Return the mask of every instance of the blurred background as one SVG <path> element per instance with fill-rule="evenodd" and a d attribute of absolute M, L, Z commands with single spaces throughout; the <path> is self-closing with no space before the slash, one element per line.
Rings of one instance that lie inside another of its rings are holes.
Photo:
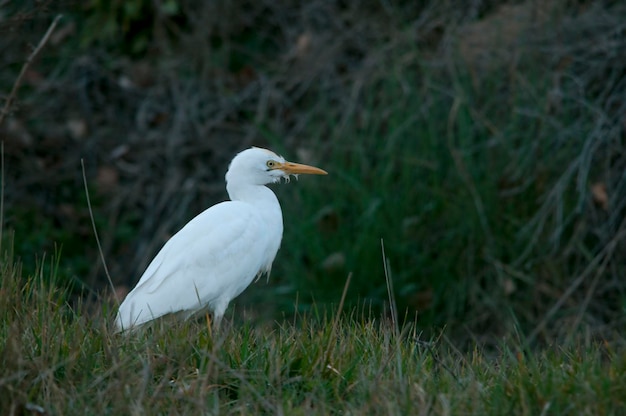
<path fill-rule="evenodd" d="M 0 97 L 4 106 L 23 66 L 57 15 L 63 15 L 36 59 L 31 62 L 0 128 L 4 152 L 4 216 L 2 250 L 13 249 L 27 275 L 54 267 L 78 299 L 94 299 L 110 293 L 91 227 L 81 168 L 83 160 L 95 219 L 110 273 L 121 297 L 134 285 L 152 257 L 172 234 L 203 209 L 227 198 L 223 176 L 233 155 L 252 145 L 267 147 L 291 160 L 318 165 L 330 174 L 274 186 L 284 210 L 285 235 L 268 284 L 261 279 L 234 302 L 231 317 L 269 323 L 293 318 L 295 311 L 311 317 L 336 308 L 349 273 L 348 310 L 372 318 L 389 312 L 385 265 L 400 316 L 435 334 L 445 327 L 448 337 L 491 342 L 511 335 L 537 344 L 581 337 L 608 338 L 626 328 L 626 6 L 622 1 L 553 0 L 549 1 L 328 1 L 208 1 L 172 0 L 0 1 Z"/>

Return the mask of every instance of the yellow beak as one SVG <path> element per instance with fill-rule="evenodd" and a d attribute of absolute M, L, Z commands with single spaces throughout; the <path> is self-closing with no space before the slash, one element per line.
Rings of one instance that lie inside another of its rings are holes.
<path fill-rule="evenodd" d="M 295 163 L 291 162 L 286 162 L 278 165 L 274 168 L 282 170 L 288 174 L 309 174 L 326 175 L 327 172 L 319 168 L 313 166 L 302 164 Z"/>

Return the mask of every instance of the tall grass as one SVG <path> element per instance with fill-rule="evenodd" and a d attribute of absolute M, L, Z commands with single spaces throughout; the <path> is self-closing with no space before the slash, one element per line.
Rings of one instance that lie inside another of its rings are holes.
<path fill-rule="evenodd" d="M 237 325 L 211 335 L 204 321 L 178 323 L 162 319 L 144 331 L 126 336 L 113 335 L 110 329 L 113 313 L 104 297 L 94 304 L 68 304 L 69 291 L 53 283 L 59 276 L 23 276 L 20 266 L 5 252 L 0 272 L 0 313 L 3 324 L 0 328 L 0 410 L 4 414 L 201 414 L 230 413 L 259 414 L 327 414 L 331 413 L 386 414 L 469 414 L 484 415 L 617 414 L 626 404 L 626 362 L 622 337 L 612 343 L 598 343 L 581 338 L 576 342 L 533 352 L 524 349 L 518 340 L 502 341 L 495 350 L 484 350 L 478 346 L 462 354 L 444 334 L 425 340 L 413 324 L 398 331 L 367 308 L 345 310 L 339 317 L 332 312 L 317 318 L 308 314 L 294 315 L 274 326 Z"/>
<path fill-rule="evenodd" d="M 354 77 L 339 94 L 323 96 L 311 112 L 305 135 L 312 138 L 331 174 L 325 182 L 303 185 L 296 191 L 304 204 L 285 205 L 286 218 L 308 218 L 310 222 L 292 221 L 286 231 L 284 251 L 290 260 L 276 272 L 297 277 L 289 281 L 301 293 L 313 293 L 308 302 L 337 299 L 342 273 L 354 272 L 352 294 L 383 304 L 386 292 L 378 241 L 384 239 L 398 292 L 399 305 L 424 326 L 469 328 L 474 332 L 510 333 L 518 330 L 551 343 L 555 331 L 565 335 L 601 321 L 611 307 L 602 311 L 603 298 L 625 269 L 615 250 L 624 249 L 624 211 L 622 157 L 619 152 L 623 128 L 618 126 L 621 116 L 606 107 L 616 90 L 624 92 L 623 65 L 600 51 L 612 43 L 623 57 L 624 45 L 616 37 L 620 30 L 610 26 L 611 17 L 596 9 L 597 45 L 588 51 L 570 28 L 575 22 L 591 24 L 586 18 L 564 18 L 555 22 L 572 42 L 565 47 L 555 42 L 556 33 L 546 28 L 526 37 L 526 46 L 517 46 L 515 59 L 498 61 L 476 73 L 477 62 L 468 62 L 458 56 L 461 30 L 450 29 L 437 56 L 421 56 L 412 25 L 395 32 L 395 46 L 372 53 L 363 77 Z M 598 183 L 609 186 L 616 205 L 604 210 L 593 202 L 591 187 Z M 603 81 L 600 74 L 616 65 L 622 73 Z M 624 324 L 624 314 L 618 313 L 606 327 L 617 328 Z M 554 69 L 555 56 L 574 61 Z M 305 263 L 310 271 L 302 279 L 297 271 Z M 593 313 L 587 306 L 593 297 L 599 302 Z M 324 262 L 333 254 L 344 262 Z M 299 297 L 299 307 L 306 308 L 306 297 Z M 604 92 L 598 96 L 591 92 L 596 85 Z M 613 226 L 600 226 L 605 217 Z M 281 195 L 288 200 L 291 189 Z"/>

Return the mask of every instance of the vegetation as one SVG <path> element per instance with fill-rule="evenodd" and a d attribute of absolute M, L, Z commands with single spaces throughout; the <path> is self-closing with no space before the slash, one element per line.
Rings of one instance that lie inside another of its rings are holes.
<path fill-rule="evenodd" d="M 493 351 L 477 346 L 469 352 L 461 352 L 444 336 L 424 340 L 415 324 L 398 329 L 390 321 L 377 319 L 367 307 L 324 315 L 296 315 L 274 327 L 240 323 L 212 335 L 203 321 L 183 323 L 160 321 L 146 331 L 126 336 L 110 332 L 112 311 L 101 305 L 67 306 L 67 293 L 55 284 L 55 273 L 20 279 L 21 271 L 5 256 L 1 273 L 0 311 L 4 324 L 1 329 L 0 401 L 5 414 L 215 414 L 219 413 L 258 414 L 317 414 L 340 413 L 376 414 L 577 415 L 619 414 L 626 404 L 626 360 L 622 339 L 615 343 L 599 343 L 581 339 L 566 346 L 555 345 L 539 352 L 529 352 L 516 340 L 502 341 Z"/>
<path fill-rule="evenodd" d="M 612 414 L 624 405 L 624 329 L 626 325 L 626 146 L 626 5 L 615 1 L 469 2 L 462 7 L 444 2 L 285 2 L 93 1 L 80 4 L 47 1 L 8 2 L 0 7 L 0 90 L 9 106 L 0 123 L 4 165 L 1 252 L 4 257 L 0 291 L 4 353 L 0 398 L 16 414 L 32 405 L 60 414 L 83 408 L 92 413 L 345 412 L 516 414 Z M 275 188 L 283 207 L 286 233 L 268 285 L 257 283 L 240 297 L 232 310 L 232 329 L 211 336 L 202 322 L 159 322 L 147 332 L 126 339 L 108 332 L 115 303 L 106 281 L 91 227 L 92 216 L 100 233 L 103 253 L 120 297 L 130 288 L 162 243 L 195 214 L 226 197 L 222 177 L 233 154 L 250 145 L 267 146 L 292 159 L 321 166 L 331 175 Z M 57 15 L 63 16 L 12 96 L 10 92 L 30 54 Z M 81 160 L 85 166 L 93 212 L 86 205 Z M 338 307 L 347 277 L 352 275 L 342 309 Z"/>

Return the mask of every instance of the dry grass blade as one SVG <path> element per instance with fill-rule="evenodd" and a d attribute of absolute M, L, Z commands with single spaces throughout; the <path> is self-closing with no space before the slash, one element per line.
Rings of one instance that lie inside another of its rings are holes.
<path fill-rule="evenodd" d="M 95 238 L 97 243 L 98 249 L 105 273 L 116 301 L 119 305 L 120 301 L 118 297 L 108 269 L 100 241 L 98 234 L 92 209 L 86 177 L 85 168 L 83 159 L 81 159 L 82 176 L 84 185 L 84 189 L 89 211 L 91 223 Z"/>
<path fill-rule="evenodd" d="M 346 280 L 340 301 L 335 317 L 333 321 L 332 330 L 329 339 L 325 354 L 324 353 L 323 369 L 326 368 L 333 369 L 329 363 L 330 358 L 334 349 L 334 344 L 337 337 L 337 330 L 341 316 L 341 313 L 343 309 L 345 300 L 352 276 L 352 273 L 349 273 Z"/>
<path fill-rule="evenodd" d="M 397 306 L 394 293 L 393 284 L 389 268 L 388 260 L 385 253 L 384 240 L 380 239 L 381 245 L 383 263 L 388 297 L 390 306 L 390 312 L 393 326 L 396 337 L 399 335 L 399 328 Z"/>

